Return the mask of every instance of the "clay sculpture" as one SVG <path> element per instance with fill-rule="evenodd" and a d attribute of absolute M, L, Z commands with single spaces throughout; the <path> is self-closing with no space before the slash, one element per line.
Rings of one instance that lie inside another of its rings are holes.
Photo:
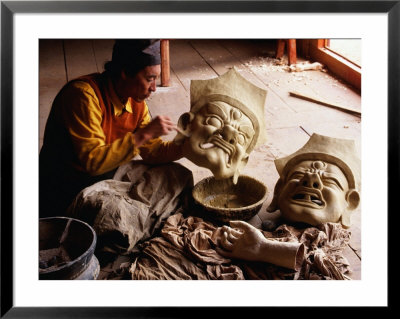
<path fill-rule="evenodd" d="M 267 92 L 251 83 L 239 74 L 237 69 L 233 68 L 219 77 L 207 80 L 192 80 L 190 89 L 191 107 L 190 111 L 181 115 L 178 122 L 179 132 L 174 141 L 178 143 L 183 143 L 183 155 L 197 165 L 210 169 L 216 179 L 232 178 L 235 185 L 241 172 L 247 163 L 250 152 L 257 146 L 265 142 L 264 106 Z"/>
<path fill-rule="evenodd" d="M 279 209 L 284 219 L 294 222 L 306 223 L 314 226 L 328 222 L 341 223 L 344 228 L 349 228 L 351 224 L 351 214 L 358 206 L 360 202 L 359 188 L 360 184 L 360 161 L 356 154 L 355 145 L 353 140 L 335 138 L 313 134 L 305 145 L 294 153 L 286 157 L 275 160 L 275 165 L 280 176 L 275 186 L 273 199 L 267 210 L 273 212 Z"/>

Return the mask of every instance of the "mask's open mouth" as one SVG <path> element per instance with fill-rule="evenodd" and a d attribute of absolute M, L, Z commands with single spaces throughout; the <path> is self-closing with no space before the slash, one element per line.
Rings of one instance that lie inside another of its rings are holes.
<path fill-rule="evenodd" d="M 295 194 L 291 197 L 291 201 L 296 203 L 296 204 L 314 207 L 315 208 L 321 208 L 325 207 L 325 203 L 319 190 L 308 189 L 303 187 L 301 188 L 296 190 Z"/>
<path fill-rule="evenodd" d="M 228 143 L 223 139 L 217 135 L 213 135 L 206 143 L 200 144 L 200 148 L 205 150 L 217 147 L 221 149 L 225 152 L 225 160 L 227 167 L 230 167 L 232 163 L 232 158 L 235 152 L 235 147 L 232 145 Z"/>

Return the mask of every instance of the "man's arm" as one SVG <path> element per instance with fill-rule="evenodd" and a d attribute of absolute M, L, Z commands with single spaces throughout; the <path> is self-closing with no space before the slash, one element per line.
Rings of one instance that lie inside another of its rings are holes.
<path fill-rule="evenodd" d="M 112 170 L 125 163 L 129 162 L 134 157 L 143 151 L 145 155 L 153 150 L 154 156 L 159 147 L 164 148 L 162 140 L 158 136 L 166 133 L 173 129 L 173 124 L 168 118 L 162 117 L 158 117 L 152 121 L 146 108 L 147 116 L 143 118 L 141 125 L 135 133 L 131 132 L 127 132 L 122 138 L 117 139 L 111 143 L 107 145 L 105 135 L 101 126 L 102 120 L 102 113 L 97 96 L 89 84 L 82 82 L 76 82 L 67 88 L 59 98 L 59 114 L 71 137 L 75 151 L 81 164 L 82 169 L 92 175 L 99 175 Z"/>

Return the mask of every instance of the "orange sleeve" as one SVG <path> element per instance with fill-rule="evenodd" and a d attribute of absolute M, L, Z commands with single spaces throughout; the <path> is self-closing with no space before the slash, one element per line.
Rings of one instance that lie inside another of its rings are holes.
<path fill-rule="evenodd" d="M 106 138 L 101 126 L 102 114 L 98 99 L 90 85 L 84 82 L 77 81 L 68 86 L 65 90 L 60 100 L 61 106 L 62 117 L 70 135 L 76 153 L 81 164 L 81 169 L 92 175 L 99 175 L 116 168 L 120 165 L 127 162 L 139 153 L 139 149 L 135 147 L 135 141 L 133 133 L 127 133 L 123 138 L 115 140 L 112 144 L 106 144 Z"/>
<path fill-rule="evenodd" d="M 105 135 L 101 126 L 102 118 L 102 113 L 97 96 L 91 86 L 85 82 L 76 81 L 66 88 L 61 99 L 60 98 L 62 117 L 70 135 L 76 153 L 81 164 L 81 169 L 92 175 L 99 175 L 112 170 L 123 164 L 128 162 L 140 153 L 143 159 L 151 163 L 165 163 L 181 158 L 180 148 L 171 142 L 163 142 L 161 138 L 152 139 L 139 148 L 135 147 L 135 141 L 134 134 L 129 132 L 122 138 L 116 140 L 107 145 Z M 151 120 L 147 105 L 146 106 L 143 118 L 139 127 L 145 127 Z"/>

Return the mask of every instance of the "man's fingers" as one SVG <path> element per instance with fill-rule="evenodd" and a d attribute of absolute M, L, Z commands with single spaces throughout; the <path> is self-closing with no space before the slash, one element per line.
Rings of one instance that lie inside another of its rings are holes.
<path fill-rule="evenodd" d="M 233 248 L 233 244 L 229 241 L 228 237 L 228 233 L 224 231 L 222 235 L 222 237 L 219 242 L 221 247 L 226 250 L 231 251 Z"/>
<path fill-rule="evenodd" d="M 237 238 L 241 236 L 244 233 L 241 230 L 235 229 L 226 225 L 222 226 L 222 231 L 224 231 L 228 233 L 228 234 L 232 234 L 233 236 Z"/>
<path fill-rule="evenodd" d="M 241 236 L 242 234 L 243 236 L 243 231 L 237 229 L 231 228 L 230 229 L 230 233 L 236 237 L 237 238 Z"/>
<path fill-rule="evenodd" d="M 168 134 L 174 129 L 175 125 L 168 116 L 156 116 L 151 123 L 151 126 L 149 126 L 149 130 L 153 131 L 153 136 L 167 135 Z"/>
<path fill-rule="evenodd" d="M 228 236 L 227 237 L 230 242 L 233 243 L 238 239 L 239 236 L 240 238 L 241 233 L 233 229 L 229 229 L 231 230 L 227 231 Z"/>
<path fill-rule="evenodd" d="M 252 230 L 256 229 L 256 228 L 248 223 L 243 221 L 234 220 L 230 222 L 231 227 L 237 228 L 244 231 L 248 230 Z"/>

